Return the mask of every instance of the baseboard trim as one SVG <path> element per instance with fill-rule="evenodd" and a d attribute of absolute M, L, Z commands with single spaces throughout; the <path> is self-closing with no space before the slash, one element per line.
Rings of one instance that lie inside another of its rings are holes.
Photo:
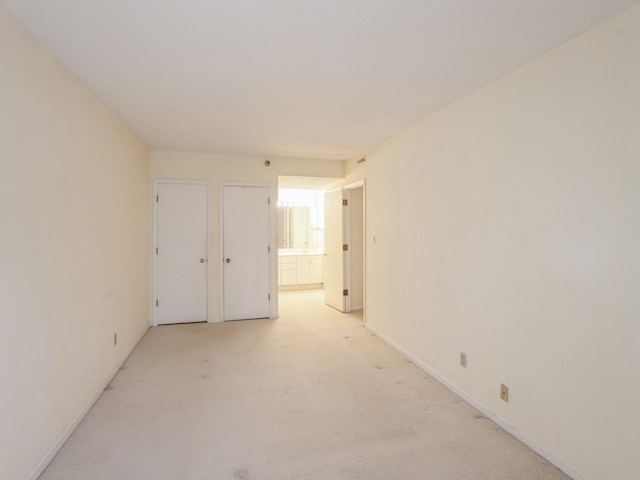
<path fill-rule="evenodd" d="M 288 291 L 309 290 L 318 289 L 322 289 L 325 287 L 321 282 L 316 284 L 311 284 L 289 285 L 278 285 L 278 292 Z"/>
<path fill-rule="evenodd" d="M 589 480 L 589 478 L 540 445 L 535 441 L 517 429 L 477 400 L 446 379 L 436 371 L 413 356 L 369 324 L 364 324 L 365 328 L 389 345 L 436 380 L 463 400 L 478 410 L 492 421 L 531 449 L 539 455 L 544 458 L 574 480 Z"/>
<path fill-rule="evenodd" d="M 116 365 L 101 384 L 68 426 L 64 430 L 45 455 L 27 477 L 25 480 L 37 480 L 74 431 L 109 384 L 137 346 L 147 332 L 148 332 L 148 328 L 140 338 L 126 354 L 121 362 Z"/>

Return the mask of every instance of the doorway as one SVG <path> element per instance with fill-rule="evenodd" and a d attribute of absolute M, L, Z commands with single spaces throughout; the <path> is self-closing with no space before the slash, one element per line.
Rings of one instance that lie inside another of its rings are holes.
<path fill-rule="evenodd" d="M 263 318 L 270 318 L 271 306 L 271 286 L 270 203 L 270 187 L 258 185 L 223 184 L 222 189 L 222 226 L 221 230 L 222 242 L 222 317 L 224 321 Z"/>
<path fill-rule="evenodd" d="M 153 325 L 199 322 L 208 322 L 208 183 L 163 180 L 154 182 L 154 294 Z"/>
<path fill-rule="evenodd" d="M 349 286 L 348 284 L 351 311 L 364 310 L 364 247 L 365 243 L 364 230 L 364 185 L 348 189 L 350 206 L 349 210 L 349 249 L 350 253 L 349 257 L 350 265 Z"/>
<path fill-rule="evenodd" d="M 312 240 L 302 248 L 291 235 L 298 223 L 298 216 L 286 215 L 286 210 L 280 213 L 281 206 L 292 206 L 297 207 L 306 205 L 304 199 L 300 199 L 297 203 L 288 197 L 291 189 L 306 189 L 314 191 L 324 199 L 324 194 L 329 190 L 331 185 L 336 185 L 341 179 L 329 178 L 299 177 L 280 177 L 279 180 L 278 262 L 278 291 L 320 289 L 324 290 L 322 297 L 331 289 L 338 311 L 361 311 L 360 318 L 364 320 L 365 294 L 365 184 L 363 180 L 335 190 L 339 206 L 335 210 L 340 213 L 337 241 L 328 239 L 331 227 L 327 226 L 326 203 L 323 199 L 321 208 L 315 208 L 311 202 L 311 221 L 303 223 L 312 227 L 305 238 Z M 337 250 L 339 262 L 337 267 L 333 269 L 328 264 L 329 248 Z M 342 200 L 348 200 L 353 195 L 353 200 L 346 212 L 347 216 L 343 216 Z M 318 231 L 313 231 L 314 211 L 319 214 Z M 322 232 L 322 240 L 315 240 L 313 236 Z M 343 252 L 344 244 L 348 245 L 348 257 Z M 342 291 L 349 289 L 349 295 L 345 298 Z M 314 262 L 319 275 L 314 277 Z M 337 278 L 332 287 L 333 275 Z M 349 305 L 341 306 L 348 301 Z"/>

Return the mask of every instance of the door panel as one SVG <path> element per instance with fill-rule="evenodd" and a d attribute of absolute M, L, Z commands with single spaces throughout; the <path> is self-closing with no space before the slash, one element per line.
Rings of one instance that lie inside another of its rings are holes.
<path fill-rule="evenodd" d="M 325 194 L 325 248 L 324 281 L 325 303 L 330 306 L 342 312 L 349 312 L 348 296 L 344 295 L 343 291 L 347 288 L 347 270 L 346 266 L 347 252 L 343 251 L 343 245 L 348 243 L 345 226 L 348 212 L 347 207 L 343 205 L 343 200 L 347 200 L 348 191 L 338 190 Z"/>
<path fill-rule="evenodd" d="M 223 190 L 223 315 L 224 321 L 257 318 L 266 318 L 270 316 L 270 264 L 269 187 L 239 186 L 224 185 Z"/>
<path fill-rule="evenodd" d="M 158 183 L 157 190 L 156 226 L 157 230 L 157 258 L 156 279 L 157 291 L 156 324 L 203 322 L 208 320 L 207 284 L 208 185 L 198 184 Z"/>

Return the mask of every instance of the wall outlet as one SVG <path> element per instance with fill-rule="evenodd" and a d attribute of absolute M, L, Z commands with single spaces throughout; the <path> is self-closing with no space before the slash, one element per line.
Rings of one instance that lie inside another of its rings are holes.
<path fill-rule="evenodd" d="M 501 383 L 500 396 L 500 397 L 503 401 L 508 402 L 509 400 L 509 389 L 506 385 L 502 384 Z"/>
<path fill-rule="evenodd" d="M 118 332 L 114 333 L 113 339 L 114 345 L 115 347 L 117 344 L 117 333 Z"/>
<path fill-rule="evenodd" d="M 466 353 L 462 352 L 460 352 L 460 365 L 465 368 L 467 367 L 467 357 Z"/>

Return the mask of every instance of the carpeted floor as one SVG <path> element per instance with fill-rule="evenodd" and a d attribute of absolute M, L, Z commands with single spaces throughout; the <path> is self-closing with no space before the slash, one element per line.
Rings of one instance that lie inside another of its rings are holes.
<path fill-rule="evenodd" d="M 345 315 L 323 305 L 322 290 L 280 293 L 280 319 L 155 327 L 151 329 L 42 476 L 40 480 L 288 480 L 393 480 L 429 479 L 438 480 L 498 480 L 567 479 L 565 475 L 465 403 L 362 327 L 359 315 Z"/>

